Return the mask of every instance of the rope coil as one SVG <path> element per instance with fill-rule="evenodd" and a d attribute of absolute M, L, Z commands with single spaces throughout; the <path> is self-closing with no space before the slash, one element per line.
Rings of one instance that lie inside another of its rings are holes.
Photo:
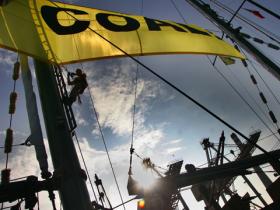
<path fill-rule="evenodd" d="M 271 110 L 267 100 L 260 88 L 258 84 L 256 79 L 248 67 L 246 68 L 249 74 L 253 84 L 255 85 L 259 93 L 261 99 L 264 104 L 265 104 L 268 111 L 268 113 L 273 123 L 275 124 L 277 131 L 279 134 L 280 136 L 280 130 L 277 119 L 272 110 Z M 273 96 L 277 99 L 271 90 L 268 88 L 271 92 Z M 278 137 L 277 139 L 279 141 L 280 141 Z M 253 66 L 252 64 L 253 68 L 256 68 Z M 260 75 L 259 76 L 262 78 Z"/>

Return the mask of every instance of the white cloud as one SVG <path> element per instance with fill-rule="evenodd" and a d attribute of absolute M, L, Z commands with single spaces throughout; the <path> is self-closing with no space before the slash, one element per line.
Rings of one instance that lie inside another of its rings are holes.
<path fill-rule="evenodd" d="M 132 125 L 132 113 L 134 102 L 134 73 L 135 66 L 128 62 L 123 62 L 119 67 L 111 66 L 110 73 L 109 75 L 104 75 L 100 78 L 94 73 L 91 70 L 88 75 L 88 79 L 91 88 L 91 92 L 99 118 L 100 124 L 104 127 L 111 128 L 114 134 L 120 135 L 125 135 L 131 133 Z M 160 90 L 160 88 L 157 82 L 149 80 L 144 80 L 139 77 L 137 89 L 137 96 L 136 106 L 137 112 L 135 121 L 137 126 L 140 124 L 144 123 L 145 119 L 144 113 L 148 110 L 148 105 L 151 99 L 155 98 Z"/>
<path fill-rule="evenodd" d="M 0 48 L 0 63 L 3 64 L 9 65 L 13 65 L 16 60 L 16 54 L 12 52 L 4 50 L 1 50 Z"/>
<path fill-rule="evenodd" d="M 143 153 L 147 153 L 147 151 L 151 150 L 151 152 L 164 137 L 164 133 L 163 133 L 162 129 L 145 128 L 138 131 L 136 135 L 137 135 L 135 139 L 135 149 Z"/>
<path fill-rule="evenodd" d="M 132 116 L 134 101 L 134 88 L 135 66 L 128 62 L 121 62 L 121 64 L 104 65 L 101 70 L 96 66 L 85 67 L 92 70 L 86 70 L 88 80 L 90 85 L 95 107 L 98 113 L 100 123 L 103 129 L 110 128 L 114 134 L 123 137 L 131 136 L 132 122 Z M 162 147 L 161 143 L 165 139 L 164 126 L 167 124 L 163 122 L 159 125 L 147 125 L 146 118 L 152 108 L 151 103 L 156 97 L 166 95 L 160 84 L 155 81 L 144 79 L 139 76 L 138 81 L 135 123 L 134 144 L 135 152 L 143 157 L 150 157 L 157 165 L 166 164 L 169 157 L 162 155 L 166 152 Z M 91 147 L 91 146 L 86 138 L 81 138 L 81 144 L 82 150 L 84 154 L 86 162 L 90 163 L 89 168 L 91 177 L 94 177 L 94 173 L 98 173 L 99 177 L 104 180 L 104 184 L 111 201 L 116 205 L 120 203 L 120 199 L 118 195 L 106 153 Z M 109 152 L 121 190 L 125 200 L 129 198 L 127 192 L 126 186 L 128 177 L 130 140 L 127 142 L 123 142 L 112 148 L 111 147 Z M 135 179 L 142 181 L 149 179 L 146 172 L 141 165 L 141 160 L 134 156 L 132 167 Z M 97 135 L 100 140 L 99 131 L 95 123 L 92 129 L 92 134 Z M 168 100 L 172 99 L 172 95 L 169 95 L 163 99 Z M 181 140 L 176 140 L 173 144 L 179 143 Z"/>
<path fill-rule="evenodd" d="M 9 156 L 9 166 L 12 170 L 11 175 L 11 179 L 27 176 L 33 174 L 39 174 L 39 168 L 37 162 L 35 161 L 36 159 L 34 151 L 31 147 L 19 147 L 17 148 L 13 148 L 13 152 Z M 4 161 L 2 161 L 0 167 L 4 169 Z"/>
<path fill-rule="evenodd" d="M 16 131 L 18 130 L 13 130 L 14 137 L 16 134 L 16 136 L 21 137 L 28 137 L 28 134 L 24 132 Z M 0 135 L 1 135 L 5 136 L 6 134 L 6 130 L 2 130 L 1 132 L 0 130 Z"/>
<path fill-rule="evenodd" d="M 90 174 L 93 179 L 95 172 L 102 179 L 106 190 L 109 197 L 114 206 L 119 204 L 120 200 L 119 196 L 117 192 L 116 186 L 108 160 L 106 152 L 94 149 L 89 144 L 87 138 L 80 138 L 80 144 L 83 154 L 88 166 Z M 117 178 L 124 200 L 129 199 L 126 187 L 127 183 L 128 176 L 129 158 L 129 154 L 130 142 L 125 144 L 119 145 L 109 151 L 110 156 Z M 160 130 L 147 129 L 143 135 L 137 136 L 135 140 L 135 148 L 138 154 L 143 155 L 143 157 L 148 157 L 155 156 L 159 155 L 160 151 L 157 152 L 153 149 L 156 147 L 163 137 L 162 131 Z M 137 180 L 141 182 L 147 179 L 151 179 L 151 175 L 145 171 L 141 165 L 141 161 L 133 155 L 133 163 L 132 167 L 134 176 Z M 153 154 L 149 154 L 152 150 L 153 152 Z"/>
<path fill-rule="evenodd" d="M 178 151 L 182 149 L 182 147 L 172 147 L 174 148 L 169 148 L 166 150 L 168 154 L 171 154 Z"/>
<path fill-rule="evenodd" d="M 165 143 L 165 145 L 171 145 L 178 144 L 182 142 L 182 139 L 173 139 L 175 140 L 171 140 Z"/>
<path fill-rule="evenodd" d="M 16 54 L 10 51 L 5 50 L 1 49 L 0 50 L 0 58 L 1 70 L 5 70 L 4 71 L 7 75 L 11 75 L 13 70 L 13 65 L 16 61 L 17 60 L 16 55 Z"/>
<path fill-rule="evenodd" d="M 89 125 L 88 121 L 83 117 L 82 116 L 80 109 L 75 109 L 75 110 L 74 112 L 76 121 L 79 126 L 85 126 Z"/>
<path fill-rule="evenodd" d="M 9 156 L 9 162 L 8 166 L 11 170 L 11 180 L 14 179 L 20 178 L 24 178 L 20 180 L 25 180 L 26 178 L 24 177 L 32 175 L 36 176 L 40 179 L 40 171 L 38 163 L 36 159 L 35 152 L 33 147 L 15 147 L 12 152 Z M 40 194 L 39 192 L 40 204 L 40 208 L 45 209 L 52 209 L 52 205 L 49 199 L 48 198 L 48 193 L 46 192 L 41 192 Z M 1 160 L 0 164 L 0 168 L 2 169 L 6 166 L 4 160 Z M 59 206 L 59 201 L 60 201 L 57 193 L 55 193 L 56 195 L 56 205 Z M 9 206 L 14 204 L 6 203 L 5 206 Z M 52 169 L 49 170 L 52 171 Z M 51 162 L 50 160 L 49 163 Z"/>
<path fill-rule="evenodd" d="M 114 134 L 122 137 L 131 135 L 132 123 L 132 114 L 134 102 L 134 86 L 133 81 L 135 73 L 131 69 L 136 67 L 129 62 L 124 62 L 119 66 L 112 65 L 105 67 L 110 69 L 110 74 L 102 74 L 101 76 L 94 71 L 87 72 L 88 78 L 91 87 L 91 90 L 102 127 L 111 129 Z M 164 164 L 169 161 L 162 155 L 164 152 L 160 143 L 165 140 L 164 123 L 152 126 L 147 124 L 146 118 L 151 108 L 151 101 L 163 93 L 159 84 L 152 80 L 145 80 L 139 77 L 137 96 L 137 103 L 135 119 L 135 142 L 134 147 L 137 153 L 144 157 L 150 157 L 159 165 Z M 118 195 L 108 160 L 106 152 L 92 147 L 87 138 L 80 138 L 80 145 L 89 170 L 90 176 L 93 180 L 95 172 L 102 179 L 106 190 L 114 206 L 120 204 L 120 199 Z M 110 156 L 125 201 L 129 198 L 126 187 L 128 176 L 130 141 L 121 143 L 114 147 L 110 147 Z M 26 175 L 39 174 L 39 169 L 33 150 L 31 154 L 24 152 L 17 154 L 13 163 L 10 164 L 17 168 L 23 167 L 17 171 L 17 175 L 23 174 L 21 170 L 24 170 Z M 136 179 L 141 181 L 147 179 L 147 172 L 141 167 L 141 160 L 133 156 L 133 172 Z M 78 125 L 87 126 L 89 121 L 84 115 L 80 107 L 74 107 Z M 96 125 L 92 126 L 92 135 L 99 135 Z M 42 198 L 43 206 L 48 204 L 48 200 L 47 195 Z M 27 159 L 22 162 L 21 156 Z M 87 96 L 87 90 L 84 95 Z"/>

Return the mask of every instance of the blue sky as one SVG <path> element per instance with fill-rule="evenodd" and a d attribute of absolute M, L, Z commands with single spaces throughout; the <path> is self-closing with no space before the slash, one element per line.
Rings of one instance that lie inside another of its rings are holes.
<path fill-rule="evenodd" d="M 137 65 L 128 58 L 117 58 L 71 65 L 67 68 L 73 72 L 78 66 L 86 72 L 90 86 L 90 93 L 87 90 L 82 98 L 83 104 L 73 106 L 78 124 L 77 131 L 89 170 L 92 177 L 96 172 L 102 178 L 109 197 L 114 207 L 120 203 L 101 139 L 96 124 L 96 120 L 92 111 L 89 95 L 92 94 L 108 146 L 124 199 L 129 199 L 126 189 L 129 160 L 129 150 L 131 138 L 132 116 L 134 97 L 134 81 Z M 210 137 L 210 141 L 217 142 L 220 135 L 224 129 L 227 143 L 232 143 L 230 136 L 230 130 L 141 67 L 139 67 L 139 77 L 137 93 L 135 125 L 135 148 L 137 153 L 144 157 L 150 157 L 158 165 L 165 167 L 169 163 L 176 160 L 183 159 L 185 164 L 191 163 L 197 166 L 206 162 L 206 157 L 199 142 L 205 137 Z M 271 134 L 247 106 L 210 64 L 206 56 L 202 55 L 165 55 L 163 56 L 146 56 L 140 58 L 142 62 L 179 87 L 226 120 L 246 135 L 257 129 L 262 129 L 262 137 Z M 112 1 L 108 0 L 100 1 L 72 0 L 67 2 L 101 9 L 141 15 L 153 18 L 173 20 L 179 22 L 184 22 L 170 0 L 160 0 L 152 2 L 143 0 L 143 10 L 141 11 L 141 1 L 130 1 L 126 0 Z M 258 92 L 251 82 L 248 73 L 239 60 L 234 65 L 227 67 L 218 59 L 216 66 L 233 84 L 274 131 L 276 131 L 269 119 L 265 108 L 258 97 Z M 4 132 L 8 125 L 9 115 L 7 114 L 9 93 L 12 89 L 11 70 L 16 58 L 16 54 L 0 49 L 0 81 L 2 85 L 0 92 L 1 103 L 0 108 L 0 137 L 3 143 L 5 137 Z M 9 165 L 12 169 L 12 178 L 39 173 L 34 153 L 32 148 L 19 147 L 14 149 Z M 17 86 L 19 97 L 13 127 L 16 131 L 15 143 L 21 143 L 29 134 L 29 129 L 25 107 L 24 94 L 21 79 Z M 203 17 L 184 1 L 174 1 L 188 23 L 193 23 L 210 30 L 217 31 L 216 27 Z M 264 13 L 265 19 L 261 21 L 242 9 L 241 14 L 279 35 L 279 21 Z M 253 61 L 259 72 L 280 100 L 279 92 L 280 83 L 259 65 Z M 134 157 L 133 164 L 134 177 L 141 182 L 156 176 L 144 170 L 141 165 L 140 160 Z M 265 94 L 274 113 L 280 120 L 280 111 L 279 106 L 265 87 L 260 78 L 256 76 L 262 90 Z M 182 193 L 191 209 L 203 209 L 203 202 L 197 203 L 189 190 Z M 274 60 L 279 61 L 279 52 L 254 43 L 259 48 Z M 275 0 L 268 0 L 265 5 L 277 13 L 280 13 L 280 4 Z M 269 150 L 275 145 L 276 141 L 272 136 L 259 144 Z M 263 39 L 268 42 L 274 43 L 248 27 L 243 27 L 243 31 L 249 34 Z M 239 193 L 243 195 L 248 190 L 241 179 L 237 179 L 236 184 Z M 224 3 L 232 8 L 237 8 L 241 1 L 225 0 Z M 51 209 L 50 203 L 43 194 L 41 204 L 47 209 Z M 264 193 L 262 185 L 254 175 L 250 177 Z M 137 205 L 133 202 L 127 205 L 127 210 L 135 210 Z M 256 9 L 247 2 L 244 8 Z M 219 12 L 222 16 L 229 18 L 230 14 Z M 5 158 L 1 152 L 1 169 Z M 233 20 L 233 26 L 239 26 L 240 22 Z M 35 90 L 37 94 L 36 78 L 34 74 Z M 266 115 L 261 114 L 263 109 Z M 33 70 L 32 59 L 30 63 Z M 254 71 L 250 65 L 250 70 Z M 268 201 L 268 196 L 264 194 Z"/>

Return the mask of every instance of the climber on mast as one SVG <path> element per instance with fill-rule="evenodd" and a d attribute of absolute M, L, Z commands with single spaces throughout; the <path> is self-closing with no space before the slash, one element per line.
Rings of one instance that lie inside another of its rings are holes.
<path fill-rule="evenodd" d="M 79 96 L 81 93 L 82 95 L 84 91 L 88 86 L 88 84 L 86 78 L 86 74 L 81 71 L 83 70 L 79 69 L 76 69 L 76 73 L 72 73 L 68 72 L 67 79 L 67 84 L 73 86 L 68 98 L 64 100 L 65 103 L 69 105 L 72 105 L 76 100 L 78 97 L 78 102 L 81 103 L 81 101 Z M 71 77 L 73 78 L 72 82 L 70 78 Z"/>

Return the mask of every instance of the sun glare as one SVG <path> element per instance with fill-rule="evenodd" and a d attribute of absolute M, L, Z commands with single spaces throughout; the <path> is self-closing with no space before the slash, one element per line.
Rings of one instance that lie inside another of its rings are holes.
<path fill-rule="evenodd" d="M 148 172 L 141 174 L 141 177 L 137 177 L 137 181 L 141 187 L 142 187 L 146 190 L 152 189 L 155 186 L 157 178 L 156 179 L 155 175 L 149 172 Z"/>

